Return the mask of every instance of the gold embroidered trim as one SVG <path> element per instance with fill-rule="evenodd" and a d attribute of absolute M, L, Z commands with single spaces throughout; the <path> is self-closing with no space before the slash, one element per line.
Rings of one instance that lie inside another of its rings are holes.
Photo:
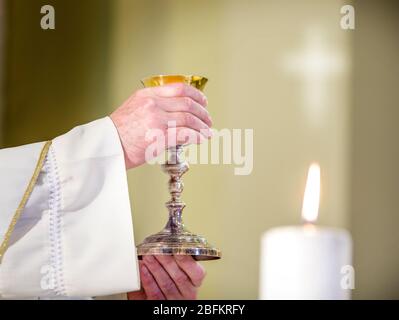
<path fill-rule="evenodd" d="M 32 177 L 26 189 L 22 199 L 15 213 L 14 214 L 0 247 L 0 264 L 5 253 L 8 248 L 9 241 L 12 234 L 19 219 L 33 190 L 45 161 L 48 152 L 51 145 L 52 141 L 47 141 L 43 147 L 40 155 L 35 169 Z"/>

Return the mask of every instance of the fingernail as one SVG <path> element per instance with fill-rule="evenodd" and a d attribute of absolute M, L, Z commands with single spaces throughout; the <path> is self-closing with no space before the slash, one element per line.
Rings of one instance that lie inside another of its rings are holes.
<path fill-rule="evenodd" d="M 182 255 L 176 255 L 174 256 L 176 260 L 183 260 L 184 258 L 184 256 Z"/>
<path fill-rule="evenodd" d="M 210 124 L 211 127 L 213 123 L 212 117 L 210 116 L 208 116 L 208 120 Z"/>

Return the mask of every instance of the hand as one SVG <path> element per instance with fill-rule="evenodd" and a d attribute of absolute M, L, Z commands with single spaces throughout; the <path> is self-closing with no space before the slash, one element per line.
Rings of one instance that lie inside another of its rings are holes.
<path fill-rule="evenodd" d="M 128 300 L 194 300 L 197 296 L 197 289 L 201 284 L 205 276 L 205 269 L 190 256 L 144 256 L 143 260 L 139 262 L 142 287 L 142 291 L 128 293 Z"/>
<path fill-rule="evenodd" d="M 152 156 L 157 157 L 165 148 L 172 147 L 177 144 L 194 143 L 200 143 L 209 138 L 212 134 L 210 129 L 212 122 L 208 112 L 205 107 L 207 106 L 207 100 L 204 94 L 200 91 L 189 85 L 181 83 L 176 83 L 163 86 L 146 88 L 137 91 L 115 111 L 110 116 L 118 131 L 124 152 L 125 160 L 127 169 L 136 167 L 151 159 L 146 159 L 146 149 L 153 143 L 152 139 L 146 139 L 146 134 L 152 129 L 160 129 L 165 138 L 165 143 L 157 149 L 158 153 Z M 168 122 L 175 121 L 177 127 L 173 128 L 168 128 Z M 173 134 L 177 139 L 168 139 L 168 134 Z"/>

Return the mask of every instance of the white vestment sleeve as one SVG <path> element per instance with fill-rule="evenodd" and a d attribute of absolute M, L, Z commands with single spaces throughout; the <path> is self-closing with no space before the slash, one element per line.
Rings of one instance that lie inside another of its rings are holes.
<path fill-rule="evenodd" d="M 85 297 L 107 295 L 138 290 L 140 285 L 129 198 L 124 157 L 117 131 L 110 118 L 107 117 L 75 128 L 66 134 L 54 139 L 34 189 L 11 237 L 10 245 L 3 258 L 0 268 L 0 293 L 3 298 L 20 297 L 34 297 L 73 296 Z M 2 239 L 35 168 L 43 143 L 0 150 L 0 235 Z"/>

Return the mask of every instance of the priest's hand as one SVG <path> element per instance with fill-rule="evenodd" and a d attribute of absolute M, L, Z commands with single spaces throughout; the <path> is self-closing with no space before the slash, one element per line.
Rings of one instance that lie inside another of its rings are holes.
<path fill-rule="evenodd" d="M 213 124 L 206 108 L 207 104 L 207 100 L 204 94 L 195 88 L 189 85 L 181 83 L 176 83 L 163 86 L 146 88 L 137 91 L 114 112 L 110 116 L 116 127 L 123 147 L 127 170 L 136 167 L 153 158 L 158 156 L 166 147 L 171 147 L 177 144 L 194 143 L 200 143 L 209 138 L 212 134 L 210 128 Z M 154 142 L 158 143 L 155 151 L 146 155 L 146 151 Z M 164 139 L 155 141 L 155 136 L 159 137 L 159 133 L 162 133 Z"/>
<path fill-rule="evenodd" d="M 142 287 L 142 291 L 128 293 L 128 300 L 194 300 L 197 296 L 197 289 L 201 284 L 205 276 L 205 269 L 190 256 L 144 256 L 143 260 L 139 261 L 140 265 L 140 271 Z"/>

